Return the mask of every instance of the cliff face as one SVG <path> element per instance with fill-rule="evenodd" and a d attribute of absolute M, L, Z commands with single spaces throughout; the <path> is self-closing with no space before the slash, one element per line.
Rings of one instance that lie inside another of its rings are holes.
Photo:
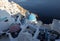
<path fill-rule="evenodd" d="M 8 0 L 0 0 L 0 10 L 4 10 L 8 12 L 10 15 L 14 15 L 19 13 L 24 16 L 25 16 L 25 14 L 27 10 L 24 9 L 24 8 L 13 2 L 9 2 Z"/>
<path fill-rule="evenodd" d="M 24 9 L 24 8 L 13 2 L 9 2 L 8 0 L 0 0 L 0 31 L 4 30 L 9 28 L 10 25 L 16 21 L 14 19 L 16 18 L 12 18 L 11 15 L 21 14 L 21 15 L 25 16 L 25 14 L 27 10 Z M 18 22 L 19 22 L 19 21 L 18 20 Z M 2 27 L 2 25 L 3 25 L 3 26 Z"/>

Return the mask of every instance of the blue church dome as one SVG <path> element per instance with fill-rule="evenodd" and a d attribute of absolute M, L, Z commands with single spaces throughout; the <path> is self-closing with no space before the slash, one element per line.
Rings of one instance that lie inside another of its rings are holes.
<path fill-rule="evenodd" d="M 32 21 L 30 20 L 36 20 L 36 15 L 32 13 L 28 16 L 28 20 Z"/>

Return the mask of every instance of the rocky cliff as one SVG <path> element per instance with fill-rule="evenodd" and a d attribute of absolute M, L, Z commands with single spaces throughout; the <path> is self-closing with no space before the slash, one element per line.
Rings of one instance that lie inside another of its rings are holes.
<path fill-rule="evenodd" d="M 24 16 L 26 15 L 24 14 L 28 11 L 26 10 L 22 7 L 14 2 L 10 2 L 7 0 L 0 0 L 0 10 L 4 10 L 7 11 L 10 15 L 14 15 L 19 13 L 23 15 Z"/>

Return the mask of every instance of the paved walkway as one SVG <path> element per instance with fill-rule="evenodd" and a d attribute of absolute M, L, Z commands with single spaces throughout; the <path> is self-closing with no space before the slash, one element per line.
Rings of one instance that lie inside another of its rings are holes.
<path fill-rule="evenodd" d="M 1 41 L 9 41 L 9 38 L 7 37 L 2 37 L 0 40 Z"/>

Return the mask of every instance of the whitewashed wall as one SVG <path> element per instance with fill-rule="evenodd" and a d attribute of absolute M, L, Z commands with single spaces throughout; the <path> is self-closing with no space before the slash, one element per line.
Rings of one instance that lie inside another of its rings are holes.
<path fill-rule="evenodd" d="M 0 31 L 5 30 L 5 29 L 8 29 L 11 24 L 14 23 L 14 19 L 12 18 L 11 17 L 8 12 L 2 10 L 0 10 Z M 6 19 L 8 19 L 8 21 L 7 22 L 5 22 Z M 4 17 L 7 17 L 7 18 Z M 4 18 L 5 18 L 5 19 Z"/>

